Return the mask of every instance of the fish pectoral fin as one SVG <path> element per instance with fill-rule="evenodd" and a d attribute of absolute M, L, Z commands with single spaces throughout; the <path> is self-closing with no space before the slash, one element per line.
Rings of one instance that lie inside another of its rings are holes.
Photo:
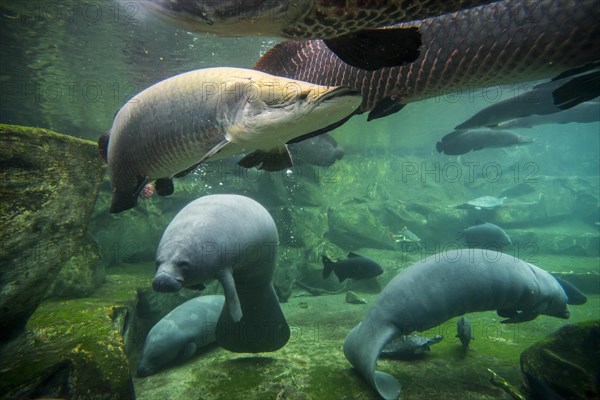
<path fill-rule="evenodd" d="M 399 99 L 392 100 L 391 98 L 387 97 L 377 103 L 373 109 L 369 112 L 368 116 L 367 121 L 369 121 L 380 118 L 385 117 L 400 111 L 407 104 L 403 104 Z"/>
<path fill-rule="evenodd" d="M 194 164 L 193 168 L 195 168 L 201 164 L 206 161 L 211 157 L 215 155 L 219 152 L 225 147 L 231 143 L 227 140 L 223 140 L 206 153 L 196 164 Z M 175 176 L 181 174 L 185 175 L 187 173 L 191 172 L 190 168 L 187 169 L 183 171 L 182 171 Z"/>
<path fill-rule="evenodd" d="M 292 166 L 293 164 L 290 154 L 286 146 L 284 146 L 273 149 L 269 151 L 265 151 L 257 150 L 243 157 L 237 164 L 243 167 L 248 168 L 257 167 L 257 169 L 269 171 L 278 171 Z"/>
<path fill-rule="evenodd" d="M 328 48 L 332 51 L 344 62 L 358 68 L 371 71 L 387 67 L 401 66 L 414 61 L 419 57 L 422 40 L 419 30 L 415 27 L 409 28 L 373 29 L 353 32 L 346 35 L 324 40 Z"/>
<path fill-rule="evenodd" d="M 174 186 L 172 178 L 160 178 L 155 181 L 155 188 L 158 195 L 163 196 L 168 196 L 174 193 Z"/>

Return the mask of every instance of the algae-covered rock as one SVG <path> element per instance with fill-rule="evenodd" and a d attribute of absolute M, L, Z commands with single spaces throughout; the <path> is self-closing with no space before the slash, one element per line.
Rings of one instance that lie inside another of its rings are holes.
<path fill-rule="evenodd" d="M 526 375 L 527 389 L 533 395 L 544 395 L 539 393 L 540 387 L 549 390 L 566 399 L 598 399 L 600 395 L 600 320 L 565 326 L 545 339 L 531 346 L 522 353 L 520 359 L 522 372 Z"/>
<path fill-rule="evenodd" d="M 56 133 L 48 130 L 7 125 L 0 125 L 0 185 L 2 198 L 0 217 L 2 228 L 0 235 L 0 310 L 2 316 L 0 323 L 0 340 L 4 340 L 14 335 L 23 328 L 28 318 L 38 305 L 64 263 L 77 253 L 94 205 L 104 171 L 95 143 Z"/>
<path fill-rule="evenodd" d="M 48 297 L 69 298 L 74 298 L 83 297 L 89 295 L 104 282 L 105 272 L 105 267 L 101 257 L 98 245 L 88 233 L 82 241 L 82 245 L 76 249 L 76 253 L 64 264 L 54 282 L 48 293 Z"/>

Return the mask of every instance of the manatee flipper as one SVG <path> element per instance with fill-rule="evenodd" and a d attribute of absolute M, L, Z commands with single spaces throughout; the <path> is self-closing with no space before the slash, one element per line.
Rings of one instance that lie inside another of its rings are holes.
<path fill-rule="evenodd" d="M 197 345 L 193 342 L 190 342 L 186 344 L 182 350 L 182 361 L 185 361 L 189 359 L 196 353 L 197 349 Z"/>
<path fill-rule="evenodd" d="M 237 287 L 237 292 L 242 308 L 243 317 L 237 322 L 232 319 L 230 312 L 222 312 L 217 325 L 216 331 L 217 343 L 227 350 L 234 352 L 246 352 L 251 353 L 275 351 L 284 346 L 290 338 L 290 330 L 280 306 L 275 290 L 271 282 L 264 286 Z"/>
<path fill-rule="evenodd" d="M 382 349 L 388 342 L 398 335 L 398 329 L 392 325 L 378 326 L 371 324 L 367 325 L 360 323 L 352 329 L 345 339 L 343 348 L 346 357 L 351 363 L 369 382 L 377 391 L 381 397 L 387 400 L 394 400 L 399 397 L 401 390 L 400 384 L 392 375 L 379 371 L 375 370 L 377 360 Z"/>
<path fill-rule="evenodd" d="M 240 304 L 240 300 L 236 289 L 235 282 L 233 278 L 231 269 L 229 268 L 224 271 L 218 279 L 222 285 L 224 290 L 225 298 L 225 304 L 221 315 L 227 313 L 234 322 L 239 322 L 243 315 L 242 309 Z"/>
<path fill-rule="evenodd" d="M 568 300 L 568 304 L 577 305 L 581 305 L 587 303 L 587 298 L 584 293 L 579 290 L 576 286 L 569 282 L 556 276 L 554 277 L 566 293 Z"/>
<path fill-rule="evenodd" d="M 515 316 L 512 317 L 505 320 L 500 321 L 500 323 L 518 323 L 531 321 L 535 319 L 536 317 L 540 315 L 540 313 L 534 310 L 529 310 L 525 311 L 517 312 Z"/>

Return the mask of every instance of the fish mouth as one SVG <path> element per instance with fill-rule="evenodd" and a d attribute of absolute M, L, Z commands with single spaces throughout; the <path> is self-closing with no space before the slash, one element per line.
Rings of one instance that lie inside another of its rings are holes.
<path fill-rule="evenodd" d="M 346 86 L 339 86 L 341 87 L 336 87 L 329 90 L 316 99 L 315 104 L 319 105 L 334 99 L 338 99 L 342 97 L 347 96 L 353 97 L 360 96 L 360 92 L 350 87 Z"/>

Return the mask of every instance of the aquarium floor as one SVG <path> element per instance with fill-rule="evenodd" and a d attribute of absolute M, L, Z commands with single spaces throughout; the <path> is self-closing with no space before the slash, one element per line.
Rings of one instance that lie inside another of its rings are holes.
<path fill-rule="evenodd" d="M 363 317 L 369 306 L 347 304 L 343 294 L 314 297 L 298 290 L 282 307 L 292 331 L 290 340 L 284 348 L 272 353 L 250 354 L 238 354 L 214 348 L 181 365 L 145 378 L 134 378 L 137 398 L 143 400 L 171 398 L 212 400 L 217 399 L 282 399 L 355 400 L 379 398 L 371 388 L 357 375 L 343 355 L 342 346 L 345 335 Z M 592 295 L 586 305 L 571 307 L 572 315 L 569 321 L 543 316 L 531 322 L 515 325 L 499 324 L 499 317 L 493 312 L 468 314 L 474 328 L 474 338 L 465 355 L 456 336 L 456 318 L 425 333 L 428 337 L 441 333 L 446 338 L 422 358 L 414 361 L 380 360 L 377 368 L 390 373 L 400 380 L 403 389 L 401 399 L 407 400 L 414 399 L 508 399 L 507 395 L 489 382 L 488 367 L 517 387 L 521 384 L 519 357 L 521 351 L 565 324 L 600 319 L 600 296 Z M 372 304 L 377 295 L 359 294 Z"/>

